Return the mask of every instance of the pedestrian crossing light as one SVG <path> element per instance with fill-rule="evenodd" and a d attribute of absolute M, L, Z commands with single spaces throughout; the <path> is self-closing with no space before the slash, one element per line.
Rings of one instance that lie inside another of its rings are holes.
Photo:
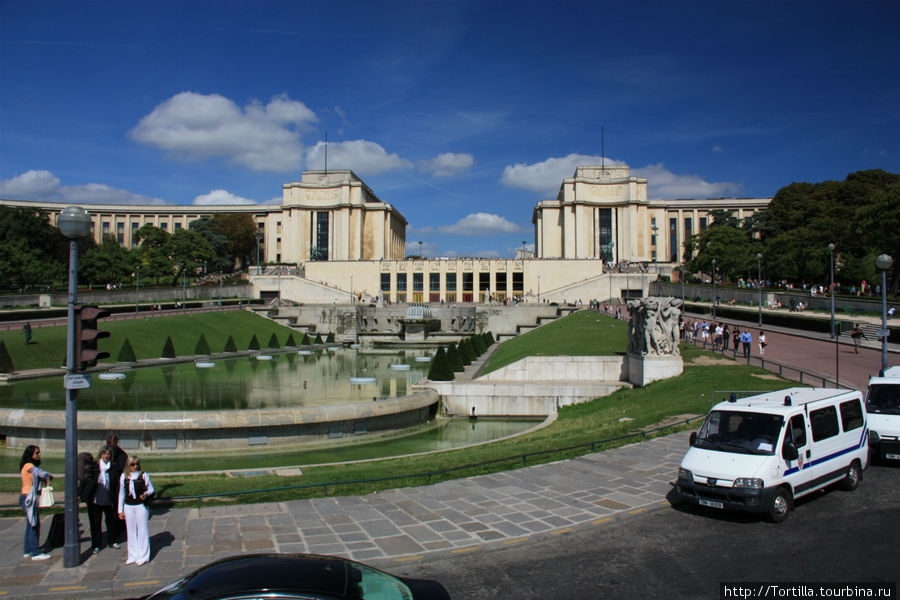
<path fill-rule="evenodd" d="M 101 331 L 97 328 L 99 319 L 110 316 L 109 312 L 94 306 L 79 305 L 75 307 L 75 371 L 82 371 L 97 365 L 98 360 L 109 357 L 109 353 L 98 350 L 97 343 L 98 339 L 109 337 L 110 333 L 106 331 Z"/>

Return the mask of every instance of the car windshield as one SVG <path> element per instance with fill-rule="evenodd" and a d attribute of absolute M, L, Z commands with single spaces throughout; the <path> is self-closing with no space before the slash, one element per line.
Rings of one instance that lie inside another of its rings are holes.
<path fill-rule="evenodd" d="M 867 412 L 875 413 L 900 414 L 900 385 L 884 384 L 874 384 L 869 387 L 867 398 Z"/>
<path fill-rule="evenodd" d="M 718 410 L 710 413 L 701 429 L 695 442 L 696 447 L 718 451 L 735 453 L 769 455 L 774 454 L 775 448 L 784 420 L 781 415 L 735 411 Z"/>
<path fill-rule="evenodd" d="M 358 585 L 359 598 L 366 600 L 412 600 L 413 596 L 409 588 L 399 579 L 389 574 L 359 563 L 352 563 L 350 567 L 350 580 Z"/>

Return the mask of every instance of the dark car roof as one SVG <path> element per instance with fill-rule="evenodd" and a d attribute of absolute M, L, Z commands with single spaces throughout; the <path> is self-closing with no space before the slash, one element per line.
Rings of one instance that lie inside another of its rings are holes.
<path fill-rule="evenodd" d="M 193 574 L 184 592 L 186 598 L 201 600 L 226 594 L 238 594 L 243 591 L 285 591 L 327 594 L 339 596 L 346 592 L 348 577 L 347 563 L 339 558 L 313 555 L 270 554 L 266 555 L 248 555 L 228 558 L 209 564 Z"/>

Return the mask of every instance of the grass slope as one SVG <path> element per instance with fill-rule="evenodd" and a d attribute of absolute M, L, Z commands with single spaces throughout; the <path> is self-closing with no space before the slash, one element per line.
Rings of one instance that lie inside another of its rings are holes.
<path fill-rule="evenodd" d="M 297 332 L 248 311 L 228 311 L 114 321 L 100 321 L 100 329 L 110 333 L 110 337 L 99 340 L 99 348 L 111 355 L 102 362 L 114 362 L 127 337 L 138 359 L 157 358 L 161 356 L 166 337 L 171 337 L 177 355 L 193 355 L 201 333 L 205 336 L 212 352 L 223 352 L 229 334 L 233 337 L 238 350 L 246 350 L 252 336 L 256 335 L 259 340 L 268 342 L 272 334 L 276 335 L 280 345 L 284 345 L 289 334 Z M 66 326 L 34 328 L 32 343 L 26 346 L 23 333 L 19 330 L 0 332 L 0 337 L 6 345 L 16 370 L 61 367 L 65 362 Z"/>

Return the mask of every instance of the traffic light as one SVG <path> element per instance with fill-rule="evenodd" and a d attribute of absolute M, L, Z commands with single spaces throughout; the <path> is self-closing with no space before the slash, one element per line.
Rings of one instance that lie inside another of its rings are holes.
<path fill-rule="evenodd" d="M 95 306 L 80 305 L 75 307 L 75 371 L 82 371 L 97 364 L 98 360 L 109 357 L 109 353 L 97 350 L 97 339 L 109 337 L 109 332 L 97 330 L 97 323 L 100 318 L 108 317 L 110 313 Z"/>

